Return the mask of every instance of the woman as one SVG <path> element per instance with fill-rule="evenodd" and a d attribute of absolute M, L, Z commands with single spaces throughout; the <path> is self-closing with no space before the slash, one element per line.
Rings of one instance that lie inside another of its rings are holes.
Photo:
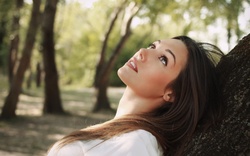
<path fill-rule="evenodd" d="M 61 140 L 52 147 L 48 154 L 49 156 L 56 155 L 60 156 L 73 155 L 83 155 L 92 156 L 96 155 L 109 156 L 134 156 L 181 155 L 184 147 L 184 143 L 190 139 L 194 133 L 199 123 L 204 127 L 214 122 L 218 118 L 221 109 L 219 99 L 219 92 L 215 68 L 215 62 L 212 57 L 223 55 L 214 45 L 198 43 L 186 36 L 179 36 L 166 40 L 159 40 L 153 43 L 146 49 L 142 48 L 122 67 L 117 71 L 120 78 L 127 86 L 118 106 L 117 112 L 114 119 L 104 123 L 86 128 L 72 133 Z"/>

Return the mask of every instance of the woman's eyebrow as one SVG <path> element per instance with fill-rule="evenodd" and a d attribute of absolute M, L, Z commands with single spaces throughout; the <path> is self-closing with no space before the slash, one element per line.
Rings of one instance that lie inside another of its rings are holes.
<path fill-rule="evenodd" d="M 174 66 L 176 63 L 176 58 L 173 52 L 169 49 L 165 49 L 166 52 L 168 52 L 173 56 L 174 60 Z M 159 40 L 155 41 L 158 42 L 159 45 L 161 42 L 161 40 Z"/>
<path fill-rule="evenodd" d="M 173 56 L 174 60 L 174 66 L 176 62 L 176 58 L 173 52 L 169 49 L 165 49 L 165 51 L 169 53 Z"/>

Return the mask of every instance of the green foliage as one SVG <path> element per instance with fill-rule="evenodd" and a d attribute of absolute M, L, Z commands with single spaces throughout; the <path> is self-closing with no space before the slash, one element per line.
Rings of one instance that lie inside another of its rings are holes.
<path fill-rule="evenodd" d="M 113 0 L 108 0 L 106 1 L 96 1 L 91 8 L 84 7 L 84 6 L 77 2 L 69 2 L 60 4 L 58 9 L 56 27 L 57 41 L 56 39 L 58 69 L 60 73 L 61 81 L 64 84 L 74 84 L 87 86 L 91 86 L 93 79 L 96 64 L 98 60 L 101 47 L 101 43 L 104 35 L 109 25 L 109 18 L 113 9 L 120 3 Z M 226 0 L 215 1 L 211 0 L 203 1 L 187 0 L 183 1 L 175 0 L 167 1 L 145 0 L 135 0 L 136 3 L 142 7 L 142 9 L 135 18 L 132 27 L 133 34 L 124 47 L 111 75 L 110 85 L 118 86 L 123 85 L 117 76 L 116 72 L 139 48 L 146 47 L 149 43 L 158 39 L 162 39 L 171 37 L 182 34 L 187 34 L 191 31 L 203 31 L 206 29 L 206 25 L 213 24 L 214 20 L 219 17 L 221 9 Z M 120 29 L 122 16 L 120 16 L 115 28 L 110 37 L 107 49 L 107 58 L 113 50 L 120 36 Z"/>
<path fill-rule="evenodd" d="M 7 43 L 2 43 L 0 46 L 0 74 L 4 74 L 4 75 L 8 72 L 6 71 L 7 69 L 7 59 L 6 59 L 8 55 L 8 47 Z"/>
<path fill-rule="evenodd" d="M 110 77 L 110 85 L 113 86 L 122 86 L 124 85 L 117 75 L 117 70 L 121 67 L 141 48 L 147 48 L 149 44 L 155 40 L 154 36 L 152 32 L 152 29 L 150 25 L 143 25 L 139 26 L 135 29 L 133 34 L 124 47 L 120 56 L 116 62 L 112 73 Z M 137 31 L 139 30 L 145 30 L 143 31 Z"/>
<path fill-rule="evenodd" d="M 7 85 L 9 84 L 6 76 L 4 76 L 0 74 L 0 92 L 7 90 L 9 86 Z"/>
<path fill-rule="evenodd" d="M 6 73 L 6 68 L 7 64 L 6 57 L 7 59 L 8 48 L 9 36 L 11 23 L 12 17 L 12 10 L 14 6 L 14 1 L 5 0 L 1 0 L 3 1 L 0 1 L 0 73 Z"/>
<path fill-rule="evenodd" d="M 7 60 L 9 50 L 10 38 L 11 38 L 13 33 L 11 29 L 13 20 L 13 17 L 16 13 L 16 1 L 3 0 L 1 1 L 0 2 L 0 69 L 2 69 L 3 73 L 6 73 L 7 71 Z M 20 22 L 19 20 L 20 25 L 19 34 L 20 34 L 19 45 L 19 51 L 23 48 L 24 38 L 25 40 L 26 34 L 26 30 L 28 26 L 29 22 L 28 22 L 30 17 L 31 9 L 31 4 L 25 3 L 21 10 L 20 15 Z"/>
<path fill-rule="evenodd" d="M 57 17 L 56 29 L 57 37 L 57 50 L 58 58 L 57 56 L 58 67 L 60 74 L 62 84 L 75 84 L 83 86 L 91 86 L 93 83 L 94 72 L 98 58 L 98 55 L 101 49 L 101 41 L 107 26 L 106 23 L 112 9 L 112 3 L 106 3 L 100 1 L 98 4 L 94 4 L 93 8 L 89 9 L 88 8 L 84 8 L 78 3 L 69 3 L 66 5 L 59 6 Z M 102 13 L 105 12 L 105 14 Z"/>
<path fill-rule="evenodd" d="M 136 52 L 142 47 L 147 47 L 148 44 L 159 39 L 169 38 L 177 35 L 184 34 L 188 35 L 192 32 L 205 32 L 208 25 L 214 24 L 217 18 L 222 18 L 226 20 L 230 19 L 232 30 L 237 29 L 237 17 L 242 11 L 242 3 L 248 1 L 244 0 L 207 0 L 203 1 L 189 0 L 171 0 L 167 1 L 147 0 L 132 0 L 142 7 L 132 22 L 132 35 L 124 47 L 111 75 L 110 85 L 120 86 L 123 85 L 116 73 L 119 68 Z M 60 83 L 64 85 L 91 86 L 92 84 L 96 66 L 99 56 L 104 35 L 109 25 L 110 17 L 113 10 L 119 5 L 121 1 L 111 0 L 96 0 L 91 7 L 83 5 L 86 1 L 69 1 L 61 0 L 58 6 L 57 10 L 55 28 L 56 58 L 57 66 L 60 78 Z M 13 12 L 14 1 L 4 0 L 0 2 L 0 38 L 1 40 L 1 32 L 6 32 L 3 42 L 0 40 L 0 69 L 6 64 L 10 31 L 11 20 Z M 19 48 L 22 49 L 23 42 L 26 34 L 26 30 L 30 16 L 31 4 L 25 3 L 21 13 L 20 45 Z M 122 25 L 122 20 L 123 14 L 121 14 L 111 35 L 108 43 L 107 52 L 107 58 L 111 54 L 120 38 L 120 29 Z M 42 57 L 40 52 L 40 41 L 41 35 L 37 36 L 37 42 L 33 54 L 31 62 L 31 70 L 34 71 L 37 63 L 42 61 Z M 7 24 L 3 25 L 4 21 Z"/>

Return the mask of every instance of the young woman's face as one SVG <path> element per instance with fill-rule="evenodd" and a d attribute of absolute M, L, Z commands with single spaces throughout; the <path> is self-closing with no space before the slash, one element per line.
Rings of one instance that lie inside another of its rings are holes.
<path fill-rule="evenodd" d="M 174 39 L 169 39 L 167 40 L 160 40 L 156 41 L 150 45 L 147 49 L 143 48 L 136 52 L 132 58 L 122 67 L 118 71 L 118 75 L 123 82 L 129 87 L 137 94 L 146 98 L 158 98 L 164 95 L 164 94 L 168 89 L 168 84 L 175 80 L 181 71 L 186 65 L 188 53 L 185 45 L 182 41 Z"/>

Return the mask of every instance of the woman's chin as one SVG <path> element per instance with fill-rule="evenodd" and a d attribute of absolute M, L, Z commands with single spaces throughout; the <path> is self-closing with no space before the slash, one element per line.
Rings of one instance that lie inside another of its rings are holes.
<path fill-rule="evenodd" d="M 126 74 L 122 71 L 122 67 L 118 69 L 117 74 L 121 81 L 126 84 L 124 80 L 126 80 L 125 76 L 126 78 Z"/>

